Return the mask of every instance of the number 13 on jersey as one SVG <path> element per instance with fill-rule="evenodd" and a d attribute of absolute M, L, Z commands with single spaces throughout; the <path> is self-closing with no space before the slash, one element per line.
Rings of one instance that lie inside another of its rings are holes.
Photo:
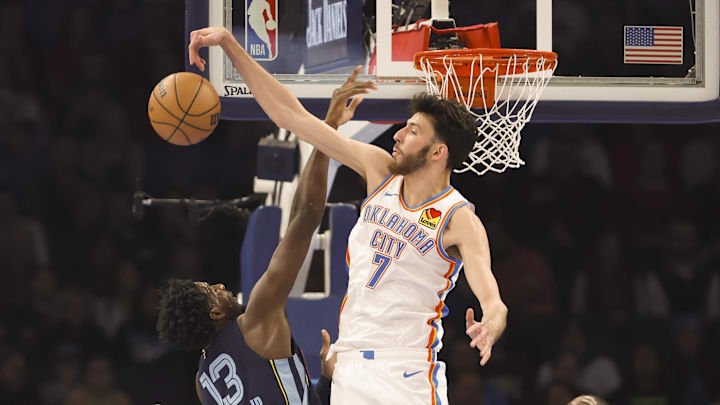
<path fill-rule="evenodd" d="M 375 253 L 373 260 L 373 264 L 379 265 L 375 271 L 369 281 L 366 285 L 366 287 L 371 289 L 375 289 L 375 288 L 390 265 L 392 261 L 392 258 L 388 256 L 379 253 Z"/>

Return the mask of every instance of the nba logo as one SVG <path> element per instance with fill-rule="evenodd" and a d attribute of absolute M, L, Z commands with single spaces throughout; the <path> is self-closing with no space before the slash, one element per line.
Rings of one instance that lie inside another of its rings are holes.
<path fill-rule="evenodd" d="M 278 40 L 278 22 L 277 17 L 278 7 L 277 0 L 245 0 L 245 48 L 250 55 L 255 59 L 259 61 L 268 61 L 276 59 L 278 50 L 277 48 Z"/>

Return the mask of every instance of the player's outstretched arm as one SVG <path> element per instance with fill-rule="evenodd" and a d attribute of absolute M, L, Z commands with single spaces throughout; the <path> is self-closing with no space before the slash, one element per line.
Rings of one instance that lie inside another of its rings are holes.
<path fill-rule="evenodd" d="M 311 144 L 332 158 L 350 167 L 366 179 L 369 189 L 374 189 L 389 173 L 387 168 L 393 158 L 385 151 L 372 145 L 344 138 L 331 127 L 308 112 L 294 95 L 253 59 L 242 47 L 225 27 L 209 27 L 191 32 L 189 51 L 189 62 L 204 71 L 206 61 L 198 56 L 198 48 L 218 45 L 222 47 L 264 111 L 275 124 L 294 133 L 303 140 Z M 373 82 L 358 83 L 358 87 L 366 92 L 377 87 Z M 351 76 L 353 83 L 359 73 L 360 67 Z"/>
<path fill-rule="evenodd" d="M 456 246 L 463 260 L 465 275 L 469 285 L 480 303 L 483 314 L 481 322 L 475 322 L 473 309 L 469 308 L 466 314 L 466 333 L 471 339 L 470 346 L 478 348 L 481 358 L 480 364 L 485 365 L 490 358 L 493 344 L 500 338 L 506 326 L 507 309 L 500 296 L 497 282 L 491 270 L 490 251 L 486 231 L 480 220 L 469 205 L 458 209 L 451 219 L 448 230 L 443 241 L 447 246 Z"/>
<path fill-rule="evenodd" d="M 315 150 L 311 155 L 301 175 L 293 205 L 295 206 L 294 216 L 289 222 L 287 231 L 277 247 L 266 271 L 254 287 L 249 298 L 245 313 L 245 322 L 260 323 L 269 319 L 268 314 L 282 314 L 289 294 L 295 282 L 298 273 L 304 261 L 315 230 L 320 224 L 324 213 L 327 177 L 329 158 L 321 152 Z"/>
<path fill-rule="evenodd" d="M 315 230 L 320 224 L 324 215 L 329 159 L 325 154 L 316 149 L 312 153 L 301 174 L 296 192 L 293 199 L 287 232 L 278 245 L 272 257 L 268 268 L 252 290 L 245 313 L 245 320 L 252 322 L 268 319 L 266 315 L 270 313 L 282 314 L 289 294 L 295 282 L 298 272 L 304 261 Z M 348 99 L 362 93 L 362 89 L 354 86 L 348 81 L 334 92 L 327 117 L 332 120 L 332 125 L 341 125 L 351 119 L 355 108 L 362 100 L 354 97 L 348 108 Z"/>

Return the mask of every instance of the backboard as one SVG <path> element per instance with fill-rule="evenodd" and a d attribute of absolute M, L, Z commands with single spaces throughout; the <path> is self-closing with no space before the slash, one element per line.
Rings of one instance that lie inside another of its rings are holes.
<path fill-rule="evenodd" d="M 380 121 L 401 121 L 407 118 L 408 102 L 412 95 L 425 89 L 410 61 L 394 58 L 392 26 L 397 25 L 399 31 L 415 28 L 414 20 L 425 18 L 447 25 L 450 17 L 458 27 L 498 21 L 502 47 L 549 50 L 559 53 L 559 66 L 535 111 L 532 122 L 703 122 L 720 120 L 720 0 L 659 1 L 655 0 L 580 2 L 565 0 L 519 0 L 511 2 L 500 0 L 305 0 L 186 0 L 187 13 L 186 32 L 209 25 L 223 25 L 231 29 L 238 40 L 260 63 L 293 91 L 313 115 L 324 116 L 330 94 L 358 64 L 366 66 L 362 80 L 378 80 L 379 90 L 368 95 L 356 114 L 357 119 Z M 223 119 L 267 119 L 220 48 L 209 49 L 207 76 L 223 99 Z"/>

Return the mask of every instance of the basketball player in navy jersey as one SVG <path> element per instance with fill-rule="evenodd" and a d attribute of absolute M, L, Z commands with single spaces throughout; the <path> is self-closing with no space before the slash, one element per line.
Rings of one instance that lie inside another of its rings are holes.
<path fill-rule="evenodd" d="M 311 386 L 303 354 L 294 342 L 285 312 L 286 301 L 307 253 L 315 229 L 320 225 L 324 212 L 329 158 L 316 149 L 310 157 L 303 171 L 293 200 L 287 232 L 276 249 L 266 271 L 253 288 L 245 308 L 222 284 L 210 285 L 204 282 L 194 282 L 190 280 L 170 280 L 168 287 L 161 291 L 160 310 L 157 328 L 161 339 L 183 349 L 201 352 L 196 380 L 197 394 L 203 405 L 300 405 L 329 403 L 330 385 L 334 367 L 334 358 L 326 359 L 330 338 L 326 331 L 322 330 L 323 346 L 321 357 L 322 375 L 318 384 Z M 349 120 L 362 99 L 356 96 L 348 106 L 347 99 L 367 91 L 362 84 L 349 80 L 333 94 L 326 121 L 336 128 Z"/>

